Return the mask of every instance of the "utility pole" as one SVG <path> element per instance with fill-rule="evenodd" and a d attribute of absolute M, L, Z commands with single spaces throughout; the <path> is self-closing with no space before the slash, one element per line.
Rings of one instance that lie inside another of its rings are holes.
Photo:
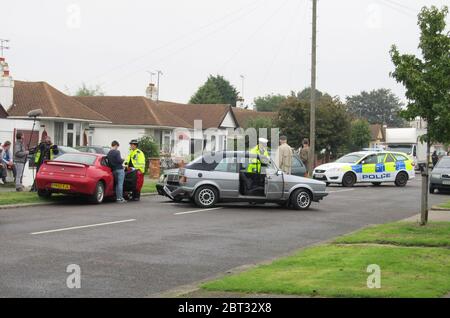
<path fill-rule="evenodd" d="M 4 57 L 4 50 L 6 49 L 10 49 L 10 47 L 6 44 L 10 42 L 9 41 L 8 39 L 0 39 L 0 57 Z"/>
<path fill-rule="evenodd" d="M 308 164 L 308 171 L 311 176 L 314 168 L 315 162 L 315 128 L 316 120 L 315 116 L 316 108 L 316 44 L 317 22 L 317 0 L 312 0 L 312 37 L 311 60 L 311 81 L 310 112 L 310 144 Z"/>
<path fill-rule="evenodd" d="M 157 72 L 157 102 L 159 101 L 160 93 L 160 75 L 163 75 L 162 71 L 160 70 L 155 71 Z"/>

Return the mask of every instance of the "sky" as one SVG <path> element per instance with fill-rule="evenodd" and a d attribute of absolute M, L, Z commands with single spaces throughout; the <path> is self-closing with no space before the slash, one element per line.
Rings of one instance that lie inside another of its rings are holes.
<path fill-rule="evenodd" d="M 99 85 L 106 95 L 143 96 L 150 80 L 156 81 L 156 75 L 150 75 L 160 69 L 160 99 L 186 103 L 209 75 L 221 74 L 243 93 L 246 103 L 250 105 L 255 97 L 270 94 L 287 94 L 292 91 L 298 91 L 310 85 L 311 49 L 311 0 L 109 0 L 0 0 L 0 39 L 9 39 L 10 48 L 5 53 L 14 80 L 45 81 L 64 92 L 73 94 L 83 82 L 92 87 Z M 396 43 L 401 53 L 418 53 L 419 30 L 417 24 L 417 14 L 423 5 L 443 7 L 447 0 L 318 0 L 317 88 L 334 96 L 344 97 L 379 88 L 389 88 L 404 101 L 404 88 L 388 75 L 394 69 L 388 53 L 391 45 Z"/>

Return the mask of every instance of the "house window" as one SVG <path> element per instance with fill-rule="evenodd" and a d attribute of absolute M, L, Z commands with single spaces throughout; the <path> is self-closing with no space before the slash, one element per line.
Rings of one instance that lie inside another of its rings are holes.
<path fill-rule="evenodd" d="M 64 139 L 65 141 L 65 146 L 72 147 L 80 146 L 81 144 L 81 124 L 79 123 L 65 123 L 65 128 L 66 126 Z"/>
<path fill-rule="evenodd" d="M 55 144 L 59 145 L 63 145 L 64 141 L 64 123 L 62 122 L 55 122 L 55 126 L 54 140 Z"/>
<path fill-rule="evenodd" d="M 161 142 L 160 147 L 161 145 L 161 150 L 166 153 L 170 153 L 173 145 L 172 135 L 171 131 L 162 131 L 161 134 Z"/>

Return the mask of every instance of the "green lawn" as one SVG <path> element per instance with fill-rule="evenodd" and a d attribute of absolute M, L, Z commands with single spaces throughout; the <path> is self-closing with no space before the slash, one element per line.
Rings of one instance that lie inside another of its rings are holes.
<path fill-rule="evenodd" d="M 450 237 L 450 223 L 431 223 L 425 227 L 419 227 L 410 223 L 399 222 L 365 229 L 350 235 L 339 238 L 333 243 L 305 249 L 291 256 L 279 259 L 268 265 L 262 265 L 245 272 L 229 276 L 203 284 L 201 288 L 211 291 L 220 291 L 254 293 L 285 294 L 308 296 L 343 297 L 440 297 L 450 292 L 450 253 L 448 237 Z M 381 269 L 381 288 L 367 288 L 367 279 L 370 273 L 365 272 L 369 264 L 378 264 Z M 382 238 L 391 243 L 405 246 L 358 244 L 353 245 L 341 243 L 382 243 Z M 423 247 L 428 245 L 441 247 Z M 413 246 L 416 242 L 420 246 Z"/>
<path fill-rule="evenodd" d="M 53 202 L 56 200 L 63 200 L 64 196 L 58 197 L 54 196 L 50 199 L 42 199 L 38 197 L 37 193 L 33 192 L 23 191 L 25 192 L 19 192 L 12 191 L 8 192 L 0 192 L 0 205 L 24 204 L 28 203 L 49 202 Z M 157 181 L 153 180 L 145 179 L 143 188 L 142 189 L 142 193 L 152 193 L 156 192 L 156 185 Z"/>
<path fill-rule="evenodd" d="M 430 222 L 425 227 L 414 223 L 404 222 L 396 222 L 368 227 L 355 233 L 338 237 L 333 243 L 347 244 L 364 243 L 389 244 L 408 246 L 444 247 L 450 247 L 450 222 Z"/>
<path fill-rule="evenodd" d="M 448 201 L 448 202 L 440 204 L 439 207 L 443 208 L 450 209 L 450 201 Z"/>

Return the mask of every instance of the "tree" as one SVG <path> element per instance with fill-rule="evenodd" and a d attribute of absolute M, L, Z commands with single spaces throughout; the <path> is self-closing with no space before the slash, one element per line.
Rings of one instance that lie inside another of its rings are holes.
<path fill-rule="evenodd" d="M 350 151 L 357 151 L 369 145 L 371 138 L 370 125 L 366 120 L 362 119 L 356 119 L 351 124 L 351 132 L 349 145 Z"/>
<path fill-rule="evenodd" d="M 311 95 L 311 87 L 307 87 L 303 89 L 303 90 L 296 93 L 295 92 L 291 92 L 291 96 L 295 96 L 297 99 L 306 101 L 310 101 Z M 324 97 L 331 98 L 330 94 L 324 93 L 316 89 L 316 97 L 318 100 L 323 98 Z"/>
<path fill-rule="evenodd" d="M 139 139 L 138 140 L 139 144 L 139 148 L 144 154 L 146 159 L 145 168 L 145 172 L 146 174 L 149 168 L 149 158 L 156 158 L 160 157 L 160 153 L 158 144 L 157 144 L 151 136 L 144 136 Z"/>
<path fill-rule="evenodd" d="M 350 136 L 350 117 L 347 113 L 343 104 L 337 98 L 329 98 L 329 95 L 318 99 L 316 114 L 317 124 L 316 135 L 317 141 L 316 145 L 318 150 L 323 150 L 328 154 L 336 155 L 342 152 L 347 143 Z M 290 145 L 294 147 L 299 147 L 303 138 L 309 138 L 309 133 L 310 101 L 300 100 L 295 96 L 290 96 L 281 106 L 275 123 L 280 129 L 283 134 L 287 136 Z"/>
<path fill-rule="evenodd" d="M 423 7 L 418 16 L 418 25 L 421 31 L 419 45 L 421 52 L 421 58 L 411 54 L 401 54 L 394 44 L 390 51 L 391 59 L 396 69 L 390 74 L 396 81 L 403 84 L 406 88 L 407 108 L 400 113 L 405 119 L 410 120 L 421 116 L 427 123 L 427 132 L 422 139 L 427 142 L 427 165 L 423 172 L 422 185 L 421 224 L 426 225 L 428 218 L 428 174 L 430 146 L 432 142 L 440 142 L 445 143 L 450 141 L 450 32 L 446 30 L 446 19 L 448 12 L 448 7 L 443 7 L 441 10 L 434 6 L 429 7 Z"/>
<path fill-rule="evenodd" d="M 385 124 L 392 127 L 404 127 L 405 121 L 398 115 L 403 106 L 399 98 L 388 89 L 380 88 L 382 89 L 373 90 L 369 92 L 363 91 L 359 95 L 348 96 L 346 99 L 348 111 L 358 117 L 366 119 L 370 124 Z"/>
<path fill-rule="evenodd" d="M 79 88 L 77 90 L 75 94 L 75 96 L 104 96 L 104 93 L 99 85 L 97 85 L 94 87 L 90 87 L 88 86 L 83 82 Z"/>
<path fill-rule="evenodd" d="M 229 104 L 236 107 L 236 102 L 238 98 L 238 92 L 235 87 L 231 85 L 229 81 L 224 78 L 225 77 L 219 75 L 215 76 L 210 75 L 207 80 L 197 91 L 191 98 L 189 103 L 194 104 Z"/>
<path fill-rule="evenodd" d="M 274 112 L 278 110 L 280 106 L 287 98 L 287 97 L 280 94 L 274 95 L 275 94 L 270 94 L 262 97 L 258 97 L 254 99 L 255 109 L 260 112 Z"/>

